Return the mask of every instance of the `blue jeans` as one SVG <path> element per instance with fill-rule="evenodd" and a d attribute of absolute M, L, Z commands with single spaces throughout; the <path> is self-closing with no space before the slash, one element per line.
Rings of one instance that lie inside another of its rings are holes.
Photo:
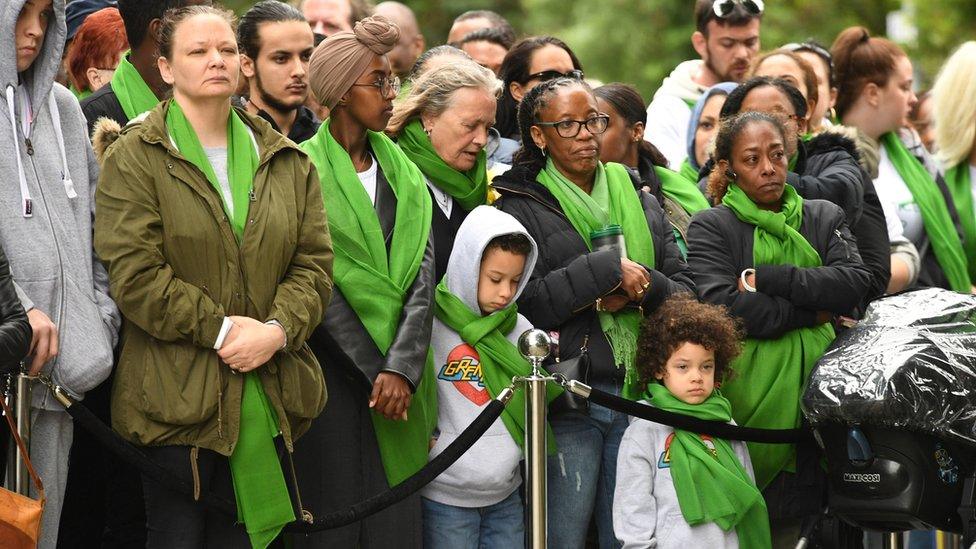
<path fill-rule="evenodd" d="M 424 549 L 476 549 L 515 548 L 524 547 L 524 512 L 519 490 L 515 491 L 501 502 L 485 507 L 466 508 L 439 503 L 426 498 L 422 498 L 423 520 Z"/>
<path fill-rule="evenodd" d="M 615 484 L 617 456 L 622 437 L 628 425 L 628 416 L 591 404 L 589 415 L 569 413 L 551 417 L 550 421 L 555 437 L 557 453 L 548 457 L 548 545 L 562 549 L 584 548 L 591 515 L 595 514 L 601 549 L 612 549 L 620 546 L 613 533 L 612 507 Z M 612 382 L 595 382 L 592 387 L 618 395 L 621 391 L 621 384 Z"/>

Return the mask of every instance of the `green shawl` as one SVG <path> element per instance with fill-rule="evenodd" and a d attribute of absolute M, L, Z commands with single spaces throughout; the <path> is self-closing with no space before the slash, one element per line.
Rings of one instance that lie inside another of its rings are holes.
<path fill-rule="evenodd" d="M 238 509 L 238 520 L 244 523 L 253 546 L 264 548 L 276 538 L 284 525 L 296 520 L 274 442 L 279 430 L 277 417 L 267 398 L 257 372 L 250 372 L 244 375 L 238 440 L 229 461 Z M 243 239 L 249 207 L 249 197 L 259 164 L 257 154 L 247 126 L 232 109 L 227 124 L 227 174 L 233 203 L 226 203 L 219 182 L 193 127 L 186 118 L 179 104 L 174 99 L 169 105 L 166 115 L 166 124 L 172 138 L 181 154 L 202 172 L 221 198 L 233 231 L 239 243 Z"/>
<path fill-rule="evenodd" d="M 131 120 L 155 107 L 159 100 L 143 79 L 136 69 L 129 61 L 129 52 L 123 55 L 110 83 L 110 84 L 127 118 Z"/>
<path fill-rule="evenodd" d="M 331 119 L 326 119 L 315 136 L 301 145 L 316 166 L 320 178 L 335 255 L 334 266 L 335 283 L 381 352 L 385 355 L 394 341 L 399 325 L 404 302 L 421 266 L 430 232 L 432 203 L 421 172 L 390 139 L 381 133 L 368 131 L 369 144 L 397 199 L 395 226 L 390 249 L 388 253 L 383 232 L 371 200 L 358 177 L 349 155 L 330 133 Z M 388 482 L 393 487 L 426 465 L 430 438 L 436 423 L 436 383 L 429 379 L 432 371 L 432 355 L 428 352 L 423 376 L 410 405 L 407 421 L 391 421 L 374 411 L 372 418 Z"/>
<path fill-rule="evenodd" d="M 663 194 L 678 203 L 684 209 L 687 214 L 692 215 L 711 206 L 697 186 L 697 181 L 690 183 L 688 179 L 677 173 L 666 168 L 655 166 L 655 170 L 661 182 Z"/>
<path fill-rule="evenodd" d="M 967 267 L 966 252 L 956 230 L 947 205 L 935 181 L 922 164 L 910 152 L 894 132 L 889 132 L 881 136 L 881 143 L 896 171 L 910 191 L 921 213 L 925 230 L 933 249 L 936 259 L 949 282 L 951 289 L 963 293 L 971 293 L 971 282 Z"/>
<path fill-rule="evenodd" d="M 475 313 L 459 298 L 449 291 L 443 279 L 435 289 L 435 316 L 477 351 L 483 380 L 490 396 L 494 398 L 510 385 L 513 377 L 530 375 L 532 368 L 506 336 L 515 328 L 517 320 L 517 305 L 513 302 L 505 308 L 483 316 Z M 523 446 L 525 426 L 525 391 L 516 391 L 500 417 L 519 448 Z M 547 387 L 549 402 L 563 390 L 550 382 Z M 556 449 L 551 429 L 547 427 L 550 451 Z"/>
<path fill-rule="evenodd" d="M 446 164 L 436 152 L 424 130 L 420 119 L 412 121 L 405 125 L 399 136 L 397 143 L 403 152 L 433 184 L 453 197 L 465 211 L 469 211 L 480 205 L 487 204 L 487 153 L 483 150 L 479 152 L 475 165 L 467 172 L 460 172 Z"/>
<path fill-rule="evenodd" d="M 592 191 L 588 194 L 560 173 L 550 159 L 537 177 L 537 181 L 549 190 L 558 201 L 563 212 L 591 251 L 590 233 L 614 224 L 619 225 L 623 231 L 628 258 L 651 269 L 655 266 L 653 241 L 639 197 L 625 167 L 614 163 L 598 163 Z M 602 328 L 612 346 L 615 363 L 625 367 L 624 397 L 632 399 L 639 397 L 638 376 L 635 368 L 636 344 L 641 316 L 639 312 L 629 308 L 625 308 L 615 313 L 600 312 L 599 317 Z"/>
<path fill-rule="evenodd" d="M 679 174 L 696 185 L 698 185 L 699 171 L 694 168 L 691 164 L 689 158 L 685 158 L 681 164 L 679 168 Z"/>
<path fill-rule="evenodd" d="M 814 365 L 834 338 L 834 331 L 830 323 L 790 331 L 775 339 L 746 339 L 741 354 L 731 366 L 736 375 L 723 385 L 723 392 L 732 404 L 733 416 L 739 425 L 772 429 L 790 429 L 798 427 L 801 421 L 800 400 L 802 389 Z M 762 210 L 735 184 L 731 184 L 722 202 L 742 221 L 754 226 L 753 266 L 790 264 L 803 268 L 822 266 L 822 260 L 818 253 L 800 233 L 803 200 L 789 184 L 785 186 L 780 213 Z M 782 444 L 750 444 L 749 447 L 758 486 L 763 489 L 782 470 L 795 470 L 795 446 Z"/>
<path fill-rule="evenodd" d="M 687 431 L 676 429 L 670 447 L 670 468 L 679 506 L 685 521 L 692 526 L 713 522 L 726 531 L 735 528 L 740 547 L 752 549 L 771 547 L 770 529 L 766 505 L 763 496 L 740 462 L 729 442 L 724 439 L 708 437 Z M 731 418 L 731 403 L 716 390 L 701 404 L 687 404 L 676 397 L 663 385 L 651 382 L 642 397 L 658 408 L 704 420 L 729 422 Z M 706 439 L 713 444 L 713 448 L 706 447 Z"/>
<path fill-rule="evenodd" d="M 972 190 L 972 183 L 970 179 L 970 166 L 968 162 L 964 161 L 945 172 L 945 179 L 952 196 L 959 215 L 964 235 L 963 244 L 966 256 L 970 280 L 976 280 L 976 210 L 974 206 Z"/>

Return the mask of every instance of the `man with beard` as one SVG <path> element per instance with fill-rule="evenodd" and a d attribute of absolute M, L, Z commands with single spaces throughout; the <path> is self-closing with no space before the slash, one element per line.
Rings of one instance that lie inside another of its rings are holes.
<path fill-rule="evenodd" d="M 677 170 L 686 156 L 688 127 L 692 110 L 702 93 L 710 87 L 721 82 L 742 82 L 745 78 L 753 58 L 760 48 L 760 25 L 764 7 L 763 0 L 697 0 L 695 6 L 696 31 L 691 36 L 693 46 L 701 59 L 686 61 L 678 65 L 662 83 L 648 109 L 647 125 L 644 136 L 664 154 L 671 168 Z"/>
<path fill-rule="evenodd" d="M 238 40 L 241 53 L 241 72 L 247 77 L 249 88 L 247 96 L 241 100 L 248 111 L 265 119 L 277 130 L 299 144 L 314 136 L 320 123 L 305 105 L 308 94 L 308 78 L 309 60 L 314 48 L 314 35 L 306 20 L 296 8 L 276 0 L 266 0 L 256 4 L 242 16 L 238 29 Z"/>

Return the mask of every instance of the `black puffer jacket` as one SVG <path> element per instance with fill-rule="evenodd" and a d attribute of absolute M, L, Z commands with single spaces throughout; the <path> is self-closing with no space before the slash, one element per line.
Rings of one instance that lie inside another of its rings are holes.
<path fill-rule="evenodd" d="M 539 247 L 539 257 L 532 275 L 518 302 L 519 310 L 536 328 L 559 332 L 559 359 L 568 359 L 579 355 L 585 336 L 589 334 L 588 350 L 592 360 L 591 380 L 623 379 L 624 370 L 615 367 L 611 348 L 601 329 L 594 305 L 596 299 L 606 296 L 618 288 L 622 280 L 620 260 L 613 250 L 590 252 L 582 238 L 562 211 L 558 201 L 545 187 L 535 181 L 535 171 L 522 167 L 517 167 L 494 179 L 493 186 L 502 196 L 494 205 L 512 215 L 524 225 Z M 641 306 L 645 314 L 651 314 L 670 294 L 695 291 L 690 271 L 681 257 L 670 226 L 656 200 L 646 193 L 640 192 L 640 199 L 651 231 L 655 254 L 655 269 L 650 270 L 651 284 Z"/>
<path fill-rule="evenodd" d="M 860 166 L 858 149 L 853 141 L 846 137 L 835 133 L 824 133 L 801 145 L 802 152 L 794 170 L 807 185 L 796 188 L 803 198 L 824 198 L 845 209 L 848 225 L 857 241 L 857 246 L 864 264 L 871 272 L 871 284 L 859 309 L 863 312 L 869 302 L 884 294 L 890 278 L 890 244 L 883 210 L 871 178 Z M 851 208 L 849 204 L 859 204 L 860 215 L 852 219 L 855 208 Z M 861 188 L 860 196 L 850 196 L 855 188 Z"/>
<path fill-rule="evenodd" d="M 800 232 L 821 257 L 823 267 L 802 268 L 791 265 L 767 265 L 755 267 L 753 259 L 754 226 L 739 220 L 727 206 L 721 205 L 696 213 L 689 228 L 688 259 L 701 301 L 728 306 L 731 314 L 743 320 L 748 337 L 774 339 L 791 330 L 815 325 L 817 311 L 829 311 L 836 314 L 845 314 L 862 301 L 871 284 L 871 272 L 863 263 L 854 240 L 845 222 L 844 213 L 838 206 L 822 200 L 804 200 Z M 748 268 L 756 268 L 756 293 L 738 292 L 739 273 Z"/>
<path fill-rule="evenodd" d="M 0 248 L 0 372 L 12 372 L 17 370 L 20 361 L 27 355 L 32 338 L 32 330 L 23 307 L 17 293 L 10 273 L 8 259 Z"/>

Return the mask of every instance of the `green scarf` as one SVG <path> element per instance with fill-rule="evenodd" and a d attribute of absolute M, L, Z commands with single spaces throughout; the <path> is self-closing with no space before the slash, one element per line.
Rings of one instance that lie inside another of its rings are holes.
<path fill-rule="evenodd" d="M 688 179 L 673 171 L 659 166 L 655 166 L 655 170 L 661 182 L 663 194 L 675 201 L 684 209 L 687 214 L 692 215 L 700 211 L 710 207 L 709 203 L 697 186 L 697 181 L 690 185 Z"/>
<path fill-rule="evenodd" d="M 453 197 L 465 211 L 469 211 L 480 205 L 487 204 L 487 153 L 483 150 L 479 152 L 475 165 L 467 172 L 460 172 L 446 164 L 435 151 L 423 128 L 420 119 L 407 123 L 401 132 L 397 143 L 403 152 L 423 173 L 433 184 Z"/>
<path fill-rule="evenodd" d="M 278 420 L 269 402 L 256 372 L 245 373 L 241 405 L 238 441 L 229 461 L 238 509 L 238 520 L 244 523 L 253 546 L 264 548 L 276 538 L 284 525 L 296 520 L 273 438 L 279 433 Z M 240 243 L 243 237 L 249 206 L 249 196 L 258 167 L 258 158 L 248 128 L 238 115 L 232 109 L 227 124 L 227 158 L 228 180 L 232 193 L 233 204 L 227 204 L 214 171 L 192 126 L 186 118 L 179 104 L 174 100 L 169 103 L 166 115 L 167 127 L 176 146 L 185 159 L 201 170 L 221 198 L 235 235 Z"/>
<path fill-rule="evenodd" d="M 435 314 L 438 319 L 455 332 L 478 352 L 482 378 L 490 396 L 494 398 L 510 385 L 514 376 L 529 376 L 532 368 L 506 336 L 515 328 L 517 320 L 517 307 L 514 302 L 505 308 L 483 316 L 476 314 L 459 298 L 448 290 L 443 279 L 435 290 Z M 519 447 L 523 446 L 525 426 L 525 391 L 516 391 L 502 415 L 502 421 Z M 551 383 L 546 385 L 549 402 L 563 390 Z M 547 436 L 550 450 L 556 450 L 551 430 L 547 425 Z"/>
<path fill-rule="evenodd" d="M 73 83 L 69 85 L 69 89 L 79 102 L 84 99 L 91 95 L 92 95 L 92 91 L 88 90 L 87 89 L 83 91 L 77 89 Z"/>
<path fill-rule="evenodd" d="M 432 203 L 421 172 L 390 139 L 381 133 L 368 132 L 369 144 L 397 199 L 395 226 L 389 253 L 381 226 L 372 202 L 358 177 L 349 155 L 330 133 L 331 119 L 326 119 L 313 138 L 301 144 L 317 168 L 322 188 L 334 250 L 334 281 L 384 356 L 395 339 L 406 295 L 420 269 L 430 231 Z M 432 373 L 432 355 L 428 352 L 423 376 L 409 407 L 407 421 L 391 421 L 374 411 L 372 418 L 388 482 L 393 487 L 426 465 L 430 438 L 436 423 L 436 383 L 430 380 Z"/>
<path fill-rule="evenodd" d="M 678 173 L 682 176 L 696 185 L 696 187 L 699 182 L 699 170 L 696 170 L 691 164 L 689 158 L 685 158 L 681 164 Z"/>
<path fill-rule="evenodd" d="M 708 437 L 676 428 L 670 446 L 670 469 L 680 509 L 685 520 L 691 526 L 713 522 L 726 531 L 735 528 L 740 547 L 752 549 L 771 547 L 769 521 L 764 498 L 737 457 L 730 443 L 724 439 Z M 706 420 L 729 422 L 731 418 L 731 403 L 716 390 L 701 404 L 687 404 L 676 397 L 663 385 L 651 382 L 642 398 L 650 401 L 657 408 Z M 706 447 L 706 439 L 713 444 L 713 448 Z"/>
<path fill-rule="evenodd" d="M 881 143 L 895 169 L 910 191 L 921 213 L 924 227 L 937 261 L 946 277 L 952 290 L 963 293 L 970 293 L 971 289 L 970 277 L 967 269 L 966 252 L 956 230 L 947 205 L 935 181 L 922 164 L 910 152 L 894 132 L 889 132 L 881 136 Z"/>
<path fill-rule="evenodd" d="M 591 194 L 587 194 L 578 186 L 562 175 L 549 159 L 544 170 L 538 174 L 537 181 L 549 190 L 558 201 L 563 212 L 591 250 L 590 232 L 602 229 L 611 224 L 622 226 L 628 258 L 649 268 L 654 269 L 654 245 L 643 209 L 626 168 L 616 163 L 598 163 Z M 623 394 L 626 398 L 635 399 L 639 396 L 638 377 L 635 367 L 636 345 L 641 314 L 631 308 L 625 308 L 615 313 L 599 312 L 599 317 L 602 328 L 612 346 L 615 364 L 625 367 L 625 380 Z"/>
<path fill-rule="evenodd" d="M 723 385 L 723 392 L 732 404 L 735 419 L 740 425 L 772 429 L 790 429 L 798 427 L 801 421 L 800 400 L 802 389 L 814 365 L 834 338 L 834 331 L 830 323 L 817 326 L 792 330 L 775 339 L 746 339 L 743 350 L 732 366 L 737 375 Z M 722 202 L 733 211 L 739 220 L 755 226 L 753 260 L 754 266 L 790 264 L 800 267 L 817 267 L 823 264 L 818 253 L 800 233 L 803 200 L 789 184 L 785 186 L 780 213 L 762 210 L 735 184 L 731 184 Z M 781 470 L 795 470 L 795 446 L 783 444 L 750 444 L 749 447 L 758 486 L 764 489 Z"/>
<path fill-rule="evenodd" d="M 945 172 L 945 179 L 951 193 L 960 218 L 964 236 L 963 244 L 966 256 L 970 280 L 976 280 L 976 211 L 974 207 L 972 191 L 972 183 L 970 179 L 970 166 L 968 162 L 964 161 Z"/>
<path fill-rule="evenodd" d="M 152 109 L 158 104 L 159 100 L 143 79 L 137 70 L 129 61 L 129 52 L 123 55 L 110 83 L 113 90 L 127 118 L 131 120 L 143 113 Z"/>

